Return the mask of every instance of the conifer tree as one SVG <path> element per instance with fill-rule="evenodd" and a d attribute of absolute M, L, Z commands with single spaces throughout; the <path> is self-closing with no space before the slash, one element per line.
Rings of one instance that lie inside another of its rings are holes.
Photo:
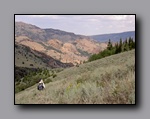
<path fill-rule="evenodd" d="M 122 52 L 122 39 L 120 37 L 120 41 L 118 51 L 119 53 Z"/>
<path fill-rule="evenodd" d="M 124 42 L 124 51 L 128 51 L 129 49 L 128 41 L 127 38 Z"/>
<path fill-rule="evenodd" d="M 110 38 L 107 46 L 107 49 L 110 50 L 112 49 L 112 44 Z"/>
<path fill-rule="evenodd" d="M 132 47 L 133 42 L 131 37 L 129 37 L 129 48 L 131 51 Z"/>
<path fill-rule="evenodd" d="M 115 49 L 115 54 L 119 53 L 119 48 L 118 41 L 115 45 L 116 51 Z"/>

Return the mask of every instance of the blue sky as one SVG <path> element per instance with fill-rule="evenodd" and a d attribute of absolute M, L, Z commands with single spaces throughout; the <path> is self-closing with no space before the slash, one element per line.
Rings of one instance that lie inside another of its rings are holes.
<path fill-rule="evenodd" d="M 68 32 L 72 32 L 76 34 L 87 35 L 107 34 L 110 33 L 117 33 L 127 31 L 135 31 L 135 15 L 15 15 L 15 21 L 20 21 L 34 25 L 35 25 L 41 28 L 50 28 L 63 30 Z"/>

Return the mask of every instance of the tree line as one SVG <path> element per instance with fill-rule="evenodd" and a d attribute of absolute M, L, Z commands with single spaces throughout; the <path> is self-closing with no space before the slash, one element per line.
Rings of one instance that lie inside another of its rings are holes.
<path fill-rule="evenodd" d="M 134 49 L 135 49 L 135 40 L 134 42 L 133 38 L 130 37 L 123 42 L 121 38 L 119 39 L 121 40 L 113 45 L 110 39 L 109 40 L 107 46 L 107 48 L 106 49 L 102 51 L 97 54 L 93 54 L 93 55 L 89 57 L 88 62 L 89 62 L 99 59 L 103 58 L 107 56 L 109 56 L 115 54 L 116 54 L 127 51 Z"/>

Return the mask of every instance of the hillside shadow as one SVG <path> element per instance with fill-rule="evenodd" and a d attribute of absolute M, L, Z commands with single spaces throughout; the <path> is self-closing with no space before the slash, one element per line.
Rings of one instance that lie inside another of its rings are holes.
<path fill-rule="evenodd" d="M 135 86 L 136 90 L 135 91 L 135 95 L 136 99 L 135 100 L 136 104 L 131 105 L 129 104 L 121 104 L 115 105 L 111 104 L 105 105 L 106 104 L 100 105 L 93 105 L 87 104 L 89 105 L 72 104 L 66 105 L 68 104 L 61 105 L 61 104 L 41 105 L 43 104 L 35 105 L 30 105 L 26 104 L 22 105 L 17 105 L 17 108 L 21 111 L 40 111 L 59 111 L 57 110 L 64 111 L 101 111 L 99 110 L 103 111 L 107 110 L 116 111 L 121 111 L 121 110 L 125 111 L 129 111 L 133 110 L 135 111 L 140 109 L 142 105 L 141 106 L 141 101 L 142 83 L 141 81 L 142 77 L 142 64 L 141 66 L 142 58 L 141 54 L 142 52 L 142 40 L 141 36 L 142 34 L 141 29 L 142 24 L 139 18 L 136 18 L 136 25 L 135 30 L 136 28 L 135 36 L 136 42 L 135 59 Z"/>

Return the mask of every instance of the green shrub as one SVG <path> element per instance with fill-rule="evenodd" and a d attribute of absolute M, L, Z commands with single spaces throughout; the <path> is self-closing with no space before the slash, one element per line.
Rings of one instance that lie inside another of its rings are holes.
<path fill-rule="evenodd" d="M 58 75 L 55 74 L 53 74 L 53 78 L 54 78 Z"/>

